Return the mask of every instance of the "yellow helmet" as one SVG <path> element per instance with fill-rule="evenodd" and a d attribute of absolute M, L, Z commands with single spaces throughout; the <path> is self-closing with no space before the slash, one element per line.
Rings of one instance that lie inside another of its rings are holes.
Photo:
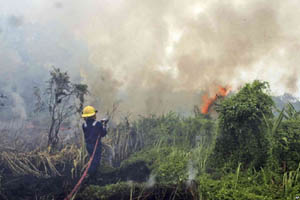
<path fill-rule="evenodd" d="M 94 116 L 94 114 L 95 116 L 97 111 L 94 107 L 90 106 L 86 106 L 83 110 L 82 115 L 83 118 L 90 117 Z"/>

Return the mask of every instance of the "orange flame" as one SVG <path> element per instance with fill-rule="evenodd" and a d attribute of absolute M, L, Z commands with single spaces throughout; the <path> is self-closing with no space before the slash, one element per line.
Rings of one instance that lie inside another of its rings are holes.
<path fill-rule="evenodd" d="M 230 88 L 228 87 L 223 87 L 219 86 L 219 90 L 214 97 L 210 97 L 209 99 L 208 95 L 204 95 L 202 98 L 203 98 L 203 107 L 202 105 L 201 111 L 203 114 L 207 114 L 215 101 L 220 97 L 224 97 L 227 96 L 230 91 Z"/>

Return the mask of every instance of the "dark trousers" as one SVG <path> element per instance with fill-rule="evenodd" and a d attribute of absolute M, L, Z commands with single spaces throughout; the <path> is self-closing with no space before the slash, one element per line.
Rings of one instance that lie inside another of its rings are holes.
<path fill-rule="evenodd" d="M 95 174 L 97 171 L 97 169 L 100 164 L 101 157 L 102 147 L 101 143 L 99 142 L 93 159 L 91 165 L 89 169 L 88 174 Z M 90 157 L 91 157 L 93 153 L 94 147 L 95 144 L 90 144 L 86 143 L 86 147 Z"/>

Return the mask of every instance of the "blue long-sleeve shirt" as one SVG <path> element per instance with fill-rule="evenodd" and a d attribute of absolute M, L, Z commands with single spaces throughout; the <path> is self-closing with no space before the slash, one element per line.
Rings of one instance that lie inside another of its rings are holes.
<path fill-rule="evenodd" d="M 84 133 L 85 141 L 88 144 L 95 144 L 98 137 L 99 134 L 102 138 L 103 137 L 107 134 L 107 132 L 106 128 L 104 128 L 101 122 L 94 119 L 87 119 L 85 123 L 83 123 L 82 128 Z"/>

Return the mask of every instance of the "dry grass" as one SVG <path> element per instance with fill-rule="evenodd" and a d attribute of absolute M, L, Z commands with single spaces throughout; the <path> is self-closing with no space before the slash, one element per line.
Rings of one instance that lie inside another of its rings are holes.
<path fill-rule="evenodd" d="M 0 155 L 1 164 L 1 168 L 8 170 L 11 174 L 15 176 L 22 175 L 30 175 L 38 177 L 47 177 L 60 176 L 64 171 L 72 166 L 72 161 L 76 159 L 77 154 L 76 150 L 78 150 L 73 146 L 62 149 L 59 153 L 52 155 L 46 152 L 39 152 L 35 151 L 27 153 L 5 152 L 1 152 Z"/>

